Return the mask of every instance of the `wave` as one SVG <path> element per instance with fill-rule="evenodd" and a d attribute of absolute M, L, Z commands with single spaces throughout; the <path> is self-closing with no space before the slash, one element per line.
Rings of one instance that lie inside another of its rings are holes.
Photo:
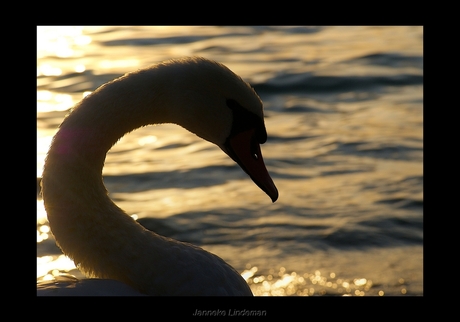
<path fill-rule="evenodd" d="M 419 85 L 423 84 L 423 75 L 403 74 L 384 76 L 319 76 L 312 73 L 283 73 L 272 78 L 263 83 L 252 84 L 257 93 L 261 94 L 270 93 L 268 94 L 281 93 L 298 93 L 300 92 L 312 94 L 317 93 L 336 93 L 354 91 L 370 91 L 389 86 L 400 86 Z"/>

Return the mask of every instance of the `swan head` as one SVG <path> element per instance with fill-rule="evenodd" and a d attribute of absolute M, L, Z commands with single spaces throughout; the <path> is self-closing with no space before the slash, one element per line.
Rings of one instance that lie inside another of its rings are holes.
<path fill-rule="evenodd" d="M 162 74 L 162 79 L 168 78 L 167 87 L 162 89 L 164 91 L 173 90 L 162 97 L 167 97 L 168 111 L 164 113 L 169 116 L 169 120 L 182 126 L 200 137 L 217 145 L 244 170 L 261 189 L 269 195 L 273 202 L 278 198 L 278 191 L 266 169 L 259 146 L 267 141 L 267 134 L 264 123 L 263 105 L 261 100 L 252 87 L 224 65 L 204 58 L 186 58 L 178 60 L 167 61 L 156 66 L 158 72 Z"/>

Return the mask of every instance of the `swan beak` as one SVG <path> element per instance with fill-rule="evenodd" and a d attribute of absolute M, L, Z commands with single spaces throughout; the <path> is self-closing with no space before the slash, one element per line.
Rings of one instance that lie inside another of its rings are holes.
<path fill-rule="evenodd" d="M 259 143 L 256 140 L 254 128 L 239 133 L 228 138 L 222 150 L 240 165 L 240 166 L 251 178 L 271 199 L 274 203 L 278 198 L 278 191 L 273 181 L 268 172 L 264 163 Z"/>

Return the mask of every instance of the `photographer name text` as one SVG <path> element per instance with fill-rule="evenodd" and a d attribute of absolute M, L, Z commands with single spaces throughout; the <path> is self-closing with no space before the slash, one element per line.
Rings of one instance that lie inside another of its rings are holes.
<path fill-rule="evenodd" d="M 196 309 L 192 316 L 266 316 L 268 311 L 264 310 L 258 310 L 238 309 L 231 309 L 223 310 L 219 309 L 207 310 L 202 310 Z"/>

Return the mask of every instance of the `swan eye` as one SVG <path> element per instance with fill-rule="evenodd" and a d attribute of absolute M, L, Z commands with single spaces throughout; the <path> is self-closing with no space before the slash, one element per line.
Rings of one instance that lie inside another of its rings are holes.
<path fill-rule="evenodd" d="M 267 139 L 267 135 L 263 121 L 260 117 L 243 107 L 236 101 L 232 99 L 227 99 L 226 103 L 228 107 L 232 110 L 233 115 L 232 134 L 239 133 L 251 129 L 257 130 L 255 136 L 259 144 L 265 143 Z"/>
<path fill-rule="evenodd" d="M 227 99 L 227 101 L 226 102 L 228 107 L 233 110 L 240 108 L 241 108 L 241 105 L 239 103 L 232 99 Z"/>

